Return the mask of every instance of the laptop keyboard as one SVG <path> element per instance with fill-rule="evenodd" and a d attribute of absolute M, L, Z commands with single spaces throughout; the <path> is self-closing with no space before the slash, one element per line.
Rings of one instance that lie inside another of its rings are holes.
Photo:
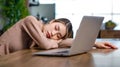
<path fill-rule="evenodd" d="M 61 51 L 56 53 L 68 53 L 69 51 L 67 49 L 66 51 Z"/>

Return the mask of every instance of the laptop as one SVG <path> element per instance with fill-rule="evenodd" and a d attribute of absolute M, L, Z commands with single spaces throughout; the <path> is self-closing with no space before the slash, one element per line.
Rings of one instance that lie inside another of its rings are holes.
<path fill-rule="evenodd" d="M 37 52 L 33 53 L 33 55 L 38 55 L 53 56 L 70 56 L 80 54 L 85 53 L 92 49 L 93 46 L 99 32 L 101 25 L 103 21 L 104 17 L 96 16 L 83 16 L 82 20 L 79 26 L 79 27 L 76 32 L 76 35 L 73 42 L 71 47 L 69 48 L 60 48 L 48 50 Z"/>

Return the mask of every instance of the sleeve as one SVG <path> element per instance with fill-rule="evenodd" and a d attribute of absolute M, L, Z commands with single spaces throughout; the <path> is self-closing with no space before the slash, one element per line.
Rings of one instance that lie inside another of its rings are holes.
<path fill-rule="evenodd" d="M 39 47 L 43 49 L 57 48 L 58 48 L 58 44 L 52 40 L 47 38 L 46 39 L 46 35 L 45 37 L 41 30 L 42 27 L 41 26 L 39 20 L 38 22 L 36 18 L 32 16 L 29 16 L 27 17 L 23 19 L 23 23 L 22 24 L 23 28 L 27 33 Z"/>

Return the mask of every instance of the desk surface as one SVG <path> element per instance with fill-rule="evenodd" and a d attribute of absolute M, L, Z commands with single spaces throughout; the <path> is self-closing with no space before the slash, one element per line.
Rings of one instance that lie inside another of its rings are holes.
<path fill-rule="evenodd" d="M 120 67 L 120 49 L 112 50 L 114 49 L 94 49 L 90 51 L 87 53 L 79 55 L 68 57 L 58 57 L 42 56 L 33 56 L 32 53 L 35 52 L 39 51 L 40 50 L 32 49 L 26 49 L 28 50 L 23 50 L 12 53 L 12 54 L 1 57 L 0 58 L 0 67 Z M 116 45 L 120 48 L 120 40 L 114 40 L 110 39 L 109 41 L 110 41 Z M 99 40 L 97 41 L 101 41 L 103 40 Z M 108 42 L 108 39 L 104 39 L 107 40 Z"/>

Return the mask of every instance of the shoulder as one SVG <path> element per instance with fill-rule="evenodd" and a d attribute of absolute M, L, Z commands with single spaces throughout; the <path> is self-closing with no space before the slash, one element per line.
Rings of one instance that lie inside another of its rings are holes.
<path fill-rule="evenodd" d="M 43 22 L 36 19 L 36 17 L 30 15 L 30 16 L 25 17 L 24 20 L 27 24 L 28 22 L 31 23 L 29 22 L 36 23 L 43 24 Z"/>
<path fill-rule="evenodd" d="M 35 17 L 31 15 L 30 16 L 26 16 L 25 19 L 33 20 L 37 20 L 36 17 Z"/>
<path fill-rule="evenodd" d="M 35 18 L 37 17 L 32 16 L 28 16 L 24 18 L 24 24 L 28 26 L 29 25 L 35 25 L 36 27 L 36 25 L 41 27 L 42 29 L 43 23 L 42 21 L 39 21 Z"/>

